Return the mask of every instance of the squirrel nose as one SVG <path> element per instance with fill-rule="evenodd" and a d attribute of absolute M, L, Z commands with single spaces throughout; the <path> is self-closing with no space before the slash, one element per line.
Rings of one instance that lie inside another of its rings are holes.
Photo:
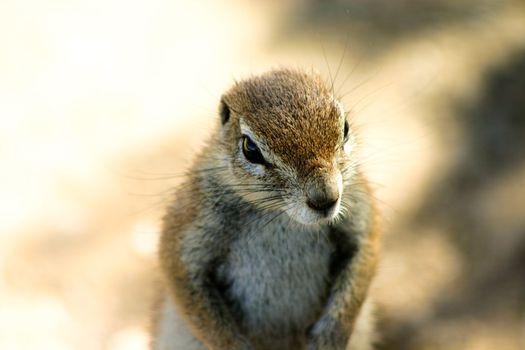
<path fill-rule="evenodd" d="M 326 211 L 330 209 L 335 206 L 339 198 L 340 194 L 339 187 L 336 179 L 321 179 L 313 179 L 309 181 L 308 188 L 306 192 L 307 198 L 306 202 L 309 207 L 317 211 Z"/>

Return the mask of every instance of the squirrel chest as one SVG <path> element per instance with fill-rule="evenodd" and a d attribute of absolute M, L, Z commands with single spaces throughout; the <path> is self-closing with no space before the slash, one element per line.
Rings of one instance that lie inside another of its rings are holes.
<path fill-rule="evenodd" d="M 302 227 L 289 221 L 289 217 L 281 217 L 268 225 L 258 224 L 249 225 L 233 242 L 225 259 L 217 268 L 215 278 L 224 297 L 231 306 L 235 316 L 247 333 L 267 334 L 276 336 L 298 332 L 304 332 L 320 314 L 325 303 L 330 281 L 330 262 L 334 249 L 327 232 L 321 232 L 317 229 Z M 261 226 L 265 228 L 256 229 Z"/>

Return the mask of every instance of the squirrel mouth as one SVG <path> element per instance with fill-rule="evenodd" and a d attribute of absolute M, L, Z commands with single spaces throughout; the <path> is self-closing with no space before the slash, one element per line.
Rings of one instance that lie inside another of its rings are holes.
<path fill-rule="evenodd" d="M 303 202 L 291 201 L 289 205 L 287 206 L 286 211 L 291 219 L 305 225 L 312 225 L 326 223 L 335 219 L 339 214 L 342 209 L 340 196 L 337 200 L 326 203 L 322 206 L 318 205 L 317 206 L 313 205 L 307 201 Z"/>
<path fill-rule="evenodd" d="M 339 213 L 341 205 L 340 204 L 340 199 L 337 200 L 325 205 L 322 207 L 314 207 L 309 203 L 307 201 L 306 217 L 301 220 L 305 223 L 313 224 L 326 222 L 336 218 Z"/>
<path fill-rule="evenodd" d="M 317 201 L 317 202 L 309 200 L 306 201 L 307 206 L 313 211 L 322 217 L 328 218 L 336 215 L 339 208 L 340 199 L 338 196 L 337 198 L 323 201 Z"/>
<path fill-rule="evenodd" d="M 328 219 L 333 219 L 337 214 L 339 210 L 339 201 L 338 201 L 328 208 L 319 210 L 320 209 L 316 209 L 315 211 L 321 218 Z"/>
<path fill-rule="evenodd" d="M 317 212 L 326 215 L 330 212 L 337 206 L 339 199 L 338 197 L 337 199 L 321 203 L 317 203 L 310 200 L 307 200 L 307 206 Z"/>

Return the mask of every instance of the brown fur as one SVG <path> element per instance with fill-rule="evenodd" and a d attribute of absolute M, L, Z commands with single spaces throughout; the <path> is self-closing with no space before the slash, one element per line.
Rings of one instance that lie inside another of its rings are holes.
<path fill-rule="evenodd" d="M 166 215 L 160 245 L 159 256 L 168 292 L 165 298 L 170 298 L 195 337 L 209 349 L 217 350 L 236 349 L 256 349 L 242 331 L 231 310 L 208 284 L 214 282 L 202 274 L 208 272 L 207 268 L 198 269 L 202 266 L 215 266 L 217 261 L 227 255 L 231 243 L 236 239 L 235 232 L 224 232 L 213 235 L 197 235 L 199 223 L 211 218 L 202 211 L 202 203 L 209 200 L 209 194 L 203 193 L 210 169 L 221 163 L 219 154 L 236 154 L 240 135 L 239 124 L 241 117 L 255 134 L 264 136 L 265 145 L 285 164 L 296 170 L 300 188 L 304 187 L 313 176 L 322 179 L 330 177 L 340 165 L 333 161 L 341 150 L 343 125 L 338 104 L 319 76 L 291 70 L 278 70 L 236 83 L 223 97 L 233 115 L 227 127 L 215 133 L 190 172 L 188 177 Z M 308 349 L 343 349 L 349 338 L 367 294 L 377 264 L 379 240 L 379 227 L 369 189 L 363 176 L 357 168 L 353 181 L 355 190 L 347 195 L 353 204 L 350 215 L 330 229 L 335 235 L 341 227 L 339 247 L 347 254 L 344 247 L 354 242 L 356 249 L 349 262 L 345 262 L 332 284 L 328 301 L 306 339 Z M 246 182 L 251 181 L 232 158 L 233 173 L 211 170 L 225 187 L 241 178 Z M 285 187 L 290 185 L 290 181 L 274 175 L 274 185 Z M 214 218 L 220 221 L 229 218 Z"/>
<path fill-rule="evenodd" d="M 330 162 L 340 139 L 339 134 L 331 132 L 342 128 L 335 118 L 327 118 L 326 115 L 337 114 L 338 110 L 332 95 L 319 76 L 288 70 L 277 70 L 265 74 L 263 79 L 256 77 L 238 83 L 222 97 L 233 111 L 238 111 L 247 121 L 254 131 L 264 135 L 269 147 L 276 153 L 280 155 L 284 162 L 299 165 L 298 168 L 306 171 L 308 167 L 296 163 L 307 159 L 313 166 Z M 268 122 L 268 118 L 278 118 L 279 123 L 273 124 Z M 315 153 L 310 152 L 315 148 Z"/>
<path fill-rule="evenodd" d="M 174 206 L 169 209 L 165 219 L 166 230 L 161 238 L 159 256 L 167 281 L 167 286 L 173 292 L 167 297 L 172 297 L 181 315 L 185 319 L 195 335 L 211 349 L 242 349 L 240 339 L 236 339 L 237 330 L 232 320 L 228 323 L 224 321 L 218 322 L 216 318 L 209 316 L 212 312 L 212 307 L 204 295 L 200 295 L 197 291 L 179 287 L 190 285 L 186 269 L 179 247 L 181 236 L 185 228 L 195 220 L 199 211 L 198 206 L 199 190 L 194 179 L 190 178 L 189 183 L 185 184 L 189 190 L 187 196 L 181 196 Z M 198 317 L 201 322 L 191 322 Z"/>

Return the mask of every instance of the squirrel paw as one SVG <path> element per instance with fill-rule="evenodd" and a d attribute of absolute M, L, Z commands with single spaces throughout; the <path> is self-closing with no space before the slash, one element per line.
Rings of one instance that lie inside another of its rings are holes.
<path fill-rule="evenodd" d="M 330 317 L 324 316 L 309 329 L 307 336 L 308 337 L 307 346 L 307 350 L 344 350 L 346 349 L 350 333 L 350 330 L 346 329 L 337 321 Z"/>

